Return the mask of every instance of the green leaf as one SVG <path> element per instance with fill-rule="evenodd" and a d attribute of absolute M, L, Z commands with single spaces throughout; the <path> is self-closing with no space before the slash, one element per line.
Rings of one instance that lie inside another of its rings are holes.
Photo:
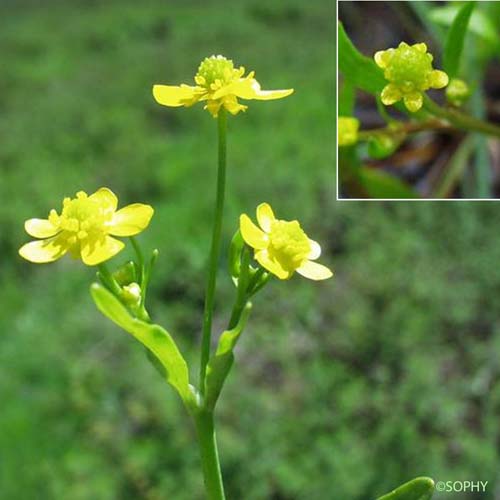
<path fill-rule="evenodd" d="M 91 287 L 90 291 L 97 308 L 107 317 L 142 343 L 155 357 L 164 369 L 165 378 L 170 385 L 176 389 L 188 408 L 194 408 L 196 404 L 195 397 L 189 385 L 189 374 L 186 362 L 169 333 L 159 325 L 144 322 L 132 317 L 122 303 L 111 293 L 101 285 L 94 283 Z"/>
<path fill-rule="evenodd" d="M 342 24 L 339 22 L 338 31 L 338 37 L 339 71 L 349 83 L 367 92 L 375 95 L 381 92 L 386 83 L 382 70 L 377 66 L 373 60 L 361 54 L 354 46 L 345 31 Z"/>
<path fill-rule="evenodd" d="M 418 477 L 402 485 L 391 492 L 377 499 L 378 500 L 428 500 L 432 498 L 434 490 L 434 482 L 432 479 L 424 477 Z"/>
<path fill-rule="evenodd" d="M 357 178 L 370 198 L 374 198 L 378 199 L 383 198 L 408 199 L 420 197 L 409 185 L 391 175 L 376 169 L 364 167 L 360 167 L 357 174 Z"/>
<path fill-rule="evenodd" d="M 493 23 L 484 13 L 479 10 L 475 10 L 471 16 L 469 24 L 469 30 L 476 35 L 480 37 L 490 45 L 493 47 L 498 47 L 499 43 L 499 39 Z M 444 7 L 438 7 L 432 10 L 429 16 L 432 21 L 445 26 L 451 26 L 460 8 L 458 5 L 449 5 Z"/>
<path fill-rule="evenodd" d="M 443 57 L 443 65 L 445 72 L 449 75 L 450 79 L 458 75 L 461 57 L 464 45 L 464 41 L 468 30 L 469 22 L 475 3 L 471 1 L 465 4 L 457 13 L 452 23 L 445 42 Z"/>
<path fill-rule="evenodd" d="M 238 339 L 246 324 L 252 306 L 248 302 L 243 311 L 237 324 L 233 329 L 224 331 L 220 336 L 216 352 L 210 359 L 207 365 L 206 382 L 205 404 L 207 408 L 214 408 L 223 386 L 225 380 L 230 370 L 234 360 L 234 355 L 233 351 Z"/>
<path fill-rule="evenodd" d="M 355 91 L 354 87 L 350 82 L 346 80 L 343 84 L 339 92 L 338 105 L 338 116 L 352 116 L 353 112 L 355 100 Z"/>

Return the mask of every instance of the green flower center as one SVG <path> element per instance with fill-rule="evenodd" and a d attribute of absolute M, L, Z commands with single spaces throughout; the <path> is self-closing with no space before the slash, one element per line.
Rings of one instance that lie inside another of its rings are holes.
<path fill-rule="evenodd" d="M 276 220 L 272 224 L 269 236 L 269 245 L 268 250 L 271 257 L 276 259 L 286 270 L 296 270 L 308 256 L 311 250 L 311 246 L 308 238 L 300 226 L 299 221 L 285 221 Z"/>
<path fill-rule="evenodd" d="M 416 90 L 426 90 L 428 87 L 428 79 L 429 75 L 432 71 L 432 55 L 421 51 L 414 47 L 401 44 L 394 52 L 385 71 L 385 75 L 386 79 L 400 87 L 402 91 L 409 92 Z"/>
<path fill-rule="evenodd" d="M 63 202 L 63 209 L 61 215 L 58 215 L 55 210 L 52 210 L 49 216 L 50 221 L 68 233 L 68 243 L 71 244 L 75 243 L 79 240 L 83 240 L 89 238 L 99 238 L 105 234 L 105 225 L 110 219 L 112 214 L 104 209 L 97 201 L 89 198 L 85 192 L 79 192 L 75 199 L 66 198 Z"/>
<path fill-rule="evenodd" d="M 226 58 L 220 55 L 216 56 L 212 56 L 203 60 L 199 67 L 195 80 L 201 85 L 209 87 L 218 80 L 222 83 L 229 83 L 232 79 L 234 71 L 234 66 L 233 61 Z"/>

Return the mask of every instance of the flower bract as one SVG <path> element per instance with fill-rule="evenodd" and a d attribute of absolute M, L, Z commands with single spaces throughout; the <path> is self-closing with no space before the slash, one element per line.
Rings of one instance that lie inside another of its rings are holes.
<path fill-rule="evenodd" d="M 106 188 L 101 188 L 90 196 L 81 190 L 74 199 L 64 198 L 60 215 L 52 208 L 47 219 L 30 219 L 25 222 L 25 229 L 28 234 L 39 239 L 28 243 L 20 248 L 19 253 L 23 258 L 35 263 L 48 263 L 58 259 L 67 253 L 76 258 L 81 258 L 86 265 L 97 265 L 111 258 L 124 248 L 124 243 L 112 236 L 126 237 L 138 234 L 148 226 L 154 211 L 151 206 L 138 203 L 132 204 L 117 210 L 118 200 L 114 193 Z"/>
<path fill-rule="evenodd" d="M 432 65 L 433 57 L 428 51 L 425 43 L 418 43 L 411 46 L 402 41 L 398 47 L 376 52 L 374 58 L 377 65 L 384 70 L 384 77 L 390 82 L 384 88 L 381 94 L 381 99 L 384 105 L 394 104 L 402 99 L 407 109 L 412 112 L 416 112 L 423 106 L 423 92 L 431 88 L 439 89 L 445 87 L 448 83 L 448 76 L 445 72 L 433 69 Z"/>
<path fill-rule="evenodd" d="M 205 103 L 205 107 L 214 117 L 218 116 L 219 110 L 223 107 L 233 115 L 246 110 L 247 106 L 240 104 L 238 98 L 249 100 L 255 99 L 260 100 L 270 100 L 283 98 L 293 93 L 293 89 L 277 90 L 266 91 L 261 89 L 259 82 L 255 79 L 253 71 L 244 77 L 245 67 L 235 68 L 233 61 L 219 55 L 205 58 L 200 65 L 194 79 L 196 86 L 183 84 L 179 86 L 153 85 L 153 94 L 156 101 L 162 105 L 175 107 L 184 106 L 189 107 L 200 101 Z"/>
<path fill-rule="evenodd" d="M 240 231 L 245 242 L 254 249 L 254 257 L 261 266 L 281 279 L 289 279 L 295 271 L 307 278 L 314 280 L 322 280 L 332 277 L 332 272 L 328 267 L 312 261 L 317 259 L 321 253 L 320 245 L 309 238 L 302 229 L 298 221 L 287 221 L 276 219 L 272 209 L 268 203 L 262 203 L 256 208 L 257 220 L 260 227 L 254 224 L 246 214 L 240 215 Z"/>
<path fill-rule="evenodd" d="M 346 117 L 338 116 L 338 146 L 348 146 L 352 145 L 356 143 L 358 139 L 358 131 L 360 123 L 359 120 L 353 117 Z"/>

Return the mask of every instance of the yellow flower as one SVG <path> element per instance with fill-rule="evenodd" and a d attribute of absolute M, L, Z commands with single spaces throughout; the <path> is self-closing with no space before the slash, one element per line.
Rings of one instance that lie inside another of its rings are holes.
<path fill-rule="evenodd" d="M 117 198 L 112 191 L 106 188 L 101 188 L 90 196 L 82 191 L 78 192 L 75 199 L 65 198 L 63 202 L 63 207 L 60 216 L 53 208 L 50 212 L 48 219 L 30 219 L 25 222 L 25 229 L 28 234 L 41 240 L 29 242 L 20 248 L 19 253 L 23 258 L 35 263 L 45 263 L 55 261 L 68 252 L 75 258 L 81 258 L 86 265 L 96 265 L 111 258 L 124 248 L 124 243 L 111 236 L 125 237 L 136 235 L 147 227 L 154 212 L 151 206 L 137 203 L 129 205 L 117 211 Z"/>
<path fill-rule="evenodd" d="M 247 106 L 241 105 L 236 98 L 248 99 L 269 100 L 282 98 L 291 94 L 293 89 L 266 91 L 261 90 L 260 85 L 254 77 L 253 71 L 244 77 L 245 67 L 235 68 L 233 62 L 220 55 L 207 58 L 201 63 L 194 78 L 196 85 L 192 86 L 184 84 L 177 86 L 153 85 L 153 94 L 156 101 L 160 104 L 173 107 L 184 106 L 189 107 L 200 101 L 206 102 L 205 107 L 214 117 L 218 116 L 219 108 L 224 107 L 233 115 L 246 110 Z"/>
<path fill-rule="evenodd" d="M 246 214 L 240 215 L 240 231 L 245 242 L 254 249 L 254 256 L 261 266 L 281 279 L 289 279 L 295 271 L 307 278 L 315 280 L 323 280 L 332 276 L 332 272 L 326 267 L 312 261 L 319 257 L 321 253 L 320 244 L 308 238 L 298 221 L 286 221 L 276 219 L 270 205 L 262 202 L 257 208 L 257 218 L 260 228 L 256 226 Z"/>
<path fill-rule="evenodd" d="M 353 117 L 348 117 L 338 116 L 338 145 L 342 147 L 352 145 L 356 143 L 358 139 L 359 120 Z"/>
<path fill-rule="evenodd" d="M 427 50 L 426 43 L 419 43 L 411 46 L 402 41 L 397 49 L 391 48 L 384 51 L 375 52 L 374 58 L 377 65 L 384 70 L 384 76 L 390 83 L 384 87 L 381 96 L 382 102 L 386 105 L 391 105 L 403 99 L 406 108 L 412 112 L 417 112 L 423 105 L 423 92 L 431 88 L 439 89 L 445 87 L 449 82 L 448 76 L 445 72 L 433 69 L 432 65 L 433 57 Z"/>

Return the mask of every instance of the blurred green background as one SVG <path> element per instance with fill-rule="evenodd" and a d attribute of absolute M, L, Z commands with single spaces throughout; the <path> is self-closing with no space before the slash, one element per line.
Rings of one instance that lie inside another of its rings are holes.
<path fill-rule="evenodd" d="M 336 279 L 317 284 L 296 277 L 289 282 L 274 282 L 256 298 L 250 324 L 238 346 L 237 361 L 216 412 L 222 464 L 229 499 L 316 500 L 368 500 L 415 476 L 425 474 L 440 480 L 489 480 L 487 495 L 453 497 L 498 499 L 500 383 L 500 319 L 500 238 L 495 232 L 500 220 L 496 204 L 430 204 L 334 203 L 334 61 L 335 5 L 327 0 L 306 4 L 302 0 L 211 2 L 110 1 L 15 1 L 0 6 L 0 198 L 0 285 L 0 498 L 8 500 L 203 499 L 203 488 L 194 431 L 179 400 L 148 363 L 140 345 L 96 312 L 87 290 L 95 271 L 69 259 L 38 267 L 17 257 L 17 248 L 29 239 L 22 227 L 24 219 L 44 216 L 67 195 L 109 185 L 124 204 L 137 201 L 152 203 L 157 210 L 151 226 L 140 238 L 147 248 L 159 247 L 161 252 L 150 294 L 151 313 L 171 331 L 196 372 L 215 173 L 215 121 L 200 108 L 170 109 L 158 106 L 151 97 L 151 84 L 190 82 L 199 62 L 207 55 L 220 52 L 255 71 L 264 89 L 295 87 L 293 97 L 270 103 L 250 103 L 249 111 L 229 121 L 229 173 L 224 235 L 228 242 L 242 210 L 251 214 L 258 203 L 268 200 L 281 218 L 300 218 L 306 231 L 324 246 L 323 262 L 336 268 Z M 222 330 L 232 301 L 233 287 L 221 262 L 215 326 Z M 122 252 L 113 262 L 119 264 L 128 257 Z"/>

